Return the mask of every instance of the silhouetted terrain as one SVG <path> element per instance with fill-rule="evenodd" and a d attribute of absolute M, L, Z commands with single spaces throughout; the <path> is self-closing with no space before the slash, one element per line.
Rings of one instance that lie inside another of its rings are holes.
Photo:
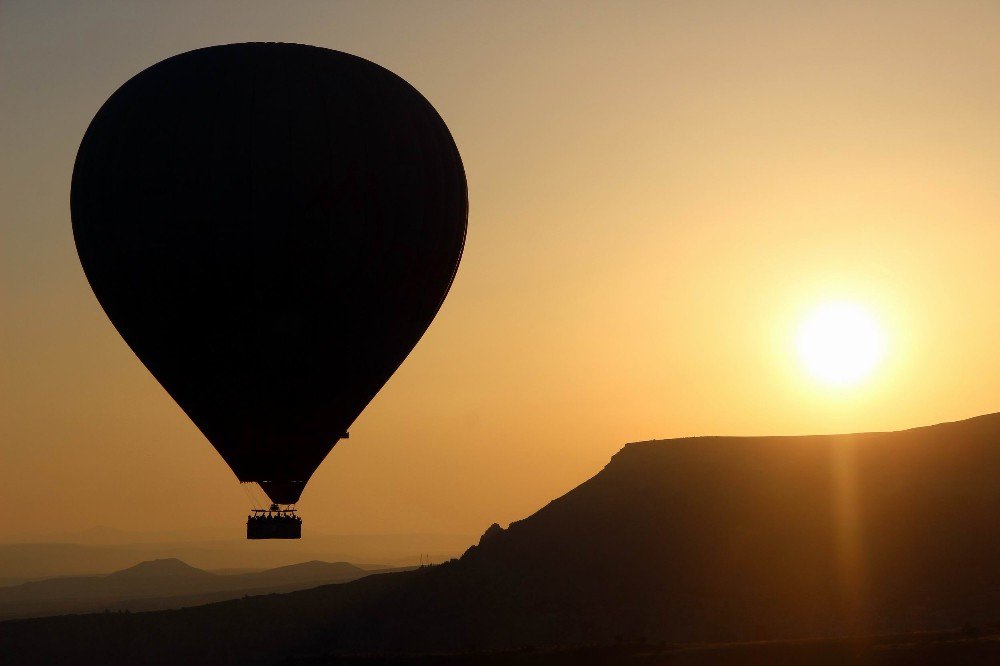
<path fill-rule="evenodd" d="M 67 577 L 31 582 L 0 589 L 0 619 L 110 610 L 146 611 L 197 605 L 234 598 L 249 594 L 288 592 L 329 583 L 345 582 L 358 579 L 372 572 L 345 562 L 333 563 L 314 561 L 251 573 L 220 575 L 192 567 L 176 558 L 144 562 L 106 576 Z"/>
<path fill-rule="evenodd" d="M 108 528 L 96 528 L 77 533 L 57 534 L 24 534 L 8 538 L 0 546 L 0 585 L 61 576 L 103 575 L 145 560 L 177 558 L 203 569 L 244 568 L 260 569 L 278 567 L 310 560 L 355 562 L 367 569 L 416 565 L 422 553 L 433 561 L 440 562 L 459 555 L 477 540 L 474 535 L 446 534 L 331 535 L 306 530 L 302 542 L 265 541 L 250 543 L 245 539 L 245 528 L 238 524 L 231 530 L 200 529 L 181 532 L 125 532 Z"/>
<path fill-rule="evenodd" d="M 493 528 L 458 561 L 409 572 L 368 576 L 358 581 L 281 595 L 255 597 L 171 612 L 63 617 L 0 623 L 0 648 L 7 654 L 56 660 L 84 650 L 96 659 L 217 661 L 298 658 L 353 654 L 425 654 L 624 644 L 663 645 L 802 639 L 813 637 L 951 630 L 996 633 L 1000 608 L 1000 414 L 901 432 L 809 437 L 695 438 L 627 444 L 597 476 L 508 529 Z M 892 661 L 881 647 L 875 663 L 993 663 L 995 640 L 935 641 L 928 660 L 969 649 L 972 660 Z M 730 663 L 773 663 L 738 659 Z"/>

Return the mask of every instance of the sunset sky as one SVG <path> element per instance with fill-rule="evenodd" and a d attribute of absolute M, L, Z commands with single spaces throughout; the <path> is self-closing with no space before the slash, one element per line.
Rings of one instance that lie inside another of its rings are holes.
<path fill-rule="evenodd" d="M 0 4 L 0 502 L 5 508 L 0 534 L 82 529 L 101 524 L 132 530 L 240 526 L 248 508 L 246 497 L 224 462 L 122 341 L 97 303 L 79 265 L 70 226 L 69 183 L 79 141 L 98 107 L 126 79 L 170 55 L 212 44 L 248 41 L 300 42 L 346 51 L 372 60 L 406 78 L 435 105 L 455 137 L 467 170 L 471 206 L 465 254 L 449 298 L 421 342 L 313 477 L 300 504 L 307 529 L 344 533 L 469 532 L 523 517 L 592 475 L 627 441 L 711 434 L 795 434 L 898 429 L 1000 411 L 1000 3 L 985 2 L 359 3 L 46 2 L 27 0 Z M 852 382 L 823 382 L 802 358 L 800 334 L 812 313 L 830 303 L 850 304 L 878 328 L 881 352 L 866 375 Z"/>

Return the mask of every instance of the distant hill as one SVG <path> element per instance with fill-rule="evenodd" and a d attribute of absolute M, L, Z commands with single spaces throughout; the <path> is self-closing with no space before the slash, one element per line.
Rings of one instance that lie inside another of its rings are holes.
<path fill-rule="evenodd" d="M 900 432 L 808 437 L 702 437 L 628 444 L 598 475 L 507 530 L 495 525 L 460 560 L 411 572 L 369 576 L 354 582 L 274 596 L 260 596 L 169 613 L 54 618 L 0 623 L 0 651 L 57 659 L 84 645 L 97 656 L 203 661 L 374 652 L 415 654 L 555 646 L 748 641 L 965 628 L 972 632 L 1000 625 L 1000 414 Z"/>
<path fill-rule="evenodd" d="M 324 584 L 352 581 L 372 573 L 347 562 L 334 563 L 314 561 L 251 573 L 224 575 L 207 572 L 189 565 L 178 559 L 171 558 L 144 562 L 105 576 L 64 577 L 31 582 L 0 588 L 0 619 L 113 610 L 157 610 L 202 604 L 253 594 L 287 592 Z"/>
<path fill-rule="evenodd" d="M 242 579 L 257 584 L 282 584 L 292 582 L 325 580 L 331 582 L 339 582 L 353 580 L 367 575 L 371 572 L 346 562 L 339 562 L 333 563 L 314 560 L 307 562 L 271 569 L 255 573 L 242 575 Z"/>
<path fill-rule="evenodd" d="M 331 535 L 313 532 L 306 528 L 301 541 L 247 543 L 240 519 L 238 515 L 233 530 L 192 530 L 184 533 L 164 532 L 127 532 L 103 527 L 72 534 L 22 535 L 22 542 L 10 536 L 0 544 L 0 585 L 68 575 L 79 576 L 100 575 L 130 566 L 140 561 L 169 558 L 177 558 L 203 569 L 260 569 L 284 566 L 308 560 L 355 562 L 367 569 L 416 565 L 422 553 L 438 563 L 459 555 L 477 540 L 475 535 L 449 534 L 391 534 Z M 311 523 L 307 514 L 304 520 L 307 527 Z"/>
<path fill-rule="evenodd" d="M 176 558 L 167 558 L 143 562 L 131 567 L 109 574 L 102 579 L 107 582 L 138 581 L 146 582 L 151 581 L 168 581 L 173 583 L 194 580 L 201 581 L 217 579 L 215 575 L 191 566 Z"/>

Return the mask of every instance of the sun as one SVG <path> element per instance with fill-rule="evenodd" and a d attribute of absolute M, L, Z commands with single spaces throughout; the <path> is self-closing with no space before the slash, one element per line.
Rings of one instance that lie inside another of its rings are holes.
<path fill-rule="evenodd" d="M 864 307 L 852 302 L 829 302 L 816 308 L 808 314 L 799 327 L 796 342 L 798 354 L 806 370 L 817 380 L 828 385 L 840 387 L 854 386 L 867 378 L 883 359 L 886 348 L 886 335 L 880 324 Z"/>

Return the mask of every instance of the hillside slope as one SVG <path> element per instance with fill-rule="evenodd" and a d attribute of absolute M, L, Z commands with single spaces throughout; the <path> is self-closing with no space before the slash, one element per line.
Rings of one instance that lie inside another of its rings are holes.
<path fill-rule="evenodd" d="M 694 438 L 629 444 L 595 477 L 508 529 L 493 528 L 458 561 L 420 571 L 367 577 L 357 582 L 277 596 L 259 597 L 167 613 L 60 618 L 0 624 L 0 647 L 10 654 L 56 657 L 71 654 L 70 645 L 86 645 L 102 656 L 219 659 L 347 652 L 426 652 L 608 643 L 637 640 L 678 642 L 748 640 L 940 629 L 997 622 L 1000 612 L 1000 414 L 901 432 L 814 437 Z M 59 633 L 59 645 L 47 645 L 43 636 Z"/>

